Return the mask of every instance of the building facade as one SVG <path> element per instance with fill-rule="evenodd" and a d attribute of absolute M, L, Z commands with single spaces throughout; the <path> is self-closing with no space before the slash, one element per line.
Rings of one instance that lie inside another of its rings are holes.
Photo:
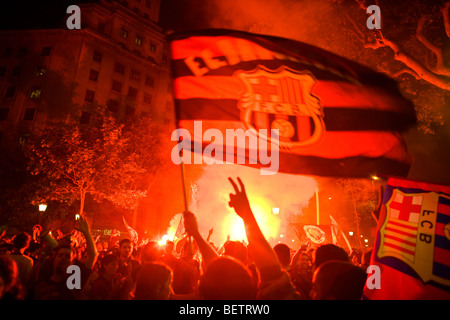
<path fill-rule="evenodd" d="M 81 29 L 13 30 L 0 31 L 0 142 L 2 146 L 13 141 L 20 144 L 31 131 L 44 127 L 49 123 L 72 120 L 88 123 L 92 105 L 105 105 L 121 119 L 130 116 L 150 115 L 153 120 L 162 124 L 173 123 L 171 89 L 169 73 L 168 50 L 162 30 L 158 25 L 159 1 L 136 0 L 132 1 L 111 1 L 101 0 L 94 3 L 79 5 L 81 12 Z"/>
<path fill-rule="evenodd" d="M 4 155 L 20 147 L 30 134 L 51 124 L 78 121 L 82 123 L 89 123 L 91 110 L 97 105 L 105 105 L 120 121 L 132 116 L 148 116 L 162 128 L 166 128 L 169 136 L 174 124 L 168 49 L 163 31 L 158 23 L 160 0 L 134 0 L 124 1 L 100 0 L 78 5 L 81 12 L 81 29 L 70 30 L 66 27 L 48 29 L 0 30 L 0 148 Z M 101 227 L 103 219 L 96 219 L 97 228 Z M 111 225 L 111 217 L 105 217 L 106 224 Z M 119 216 L 117 223 L 123 227 Z M 72 15 L 66 14 L 66 19 Z M 65 26 L 65 21 L 60 24 Z"/>

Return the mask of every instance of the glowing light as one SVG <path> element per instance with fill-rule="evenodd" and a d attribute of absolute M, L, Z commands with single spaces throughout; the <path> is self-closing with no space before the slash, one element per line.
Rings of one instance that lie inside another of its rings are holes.
<path fill-rule="evenodd" d="M 166 236 L 165 234 L 159 242 L 158 240 L 158 244 L 161 246 L 162 246 L 166 245 L 167 241 L 171 239 L 169 237 L 166 233 Z"/>
<path fill-rule="evenodd" d="M 79 220 L 80 219 L 80 215 L 78 214 L 75 215 L 75 220 Z"/>
<path fill-rule="evenodd" d="M 224 232 L 225 234 L 229 235 L 231 241 L 246 241 L 246 237 L 245 228 L 244 224 L 241 218 L 234 214 L 235 215 L 229 214 L 225 219 L 223 224 Z"/>
<path fill-rule="evenodd" d="M 256 219 L 263 233 L 267 239 L 272 238 L 276 239 L 279 234 L 280 224 L 280 220 L 278 215 L 270 214 L 272 208 L 265 198 L 260 197 L 256 197 L 249 200 Z"/>
<path fill-rule="evenodd" d="M 280 210 L 279 208 L 272 208 L 272 212 L 274 215 L 278 215 Z"/>
<path fill-rule="evenodd" d="M 285 236 L 282 234 L 280 234 L 280 238 L 283 238 Z"/>
<path fill-rule="evenodd" d="M 365 239 L 364 242 L 368 243 L 368 239 Z"/>
<path fill-rule="evenodd" d="M 380 178 L 375 175 L 373 175 L 372 178 L 374 180 L 380 180 L 378 179 Z"/>
<path fill-rule="evenodd" d="M 333 198 L 331 197 L 327 198 L 330 200 Z"/>
<path fill-rule="evenodd" d="M 39 204 L 39 211 L 42 212 L 46 211 L 47 207 L 47 204 Z"/>
<path fill-rule="evenodd" d="M 353 236 L 354 233 L 351 231 L 349 233 L 350 236 Z"/>

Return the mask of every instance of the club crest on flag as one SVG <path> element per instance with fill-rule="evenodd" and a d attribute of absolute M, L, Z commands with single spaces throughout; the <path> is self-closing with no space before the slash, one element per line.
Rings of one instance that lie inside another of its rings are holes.
<path fill-rule="evenodd" d="M 450 201 L 450 197 L 434 192 L 405 193 L 394 188 L 392 194 L 386 204 L 386 217 L 379 230 L 380 236 L 380 243 L 377 253 L 377 258 L 393 257 L 400 260 L 416 272 L 419 278 L 425 283 L 432 281 L 446 286 L 450 285 L 450 277 L 447 272 L 446 261 L 448 260 L 450 243 L 445 231 L 448 226 L 449 214 L 447 205 Z"/>
<path fill-rule="evenodd" d="M 240 119 L 247 129 L 255 129 L 258 133 L 258 129 L 278 129 L 280 149 L 288 152 L 294 148 L 312 145 L 318 142 L 326 131 L 323 119 L 323 110 L 318 98 L 311 94 L 311 90 L 316 80 L 307 71 L 298 72 L 284 66 L 272 71 L 260 65 L 254 69 L 249 71 L 239 70 L 234 75 L 242 83 L 244 90 L 241 94 L 238 104 L 240 111 Z M 269 140 L 271 137 L 263 137 Z"/>
<path fill-rule="evenodd" d="M 325 242 L 326 236 L 325 232 L 319 227 L 314 225 L 305 225 L 303 228 L 306 235 L 311 241 L 317 244 L 321 244 Z"/>

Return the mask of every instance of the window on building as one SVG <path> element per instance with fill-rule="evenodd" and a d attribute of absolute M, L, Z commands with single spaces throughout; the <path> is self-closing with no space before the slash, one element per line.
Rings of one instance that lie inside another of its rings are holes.
<path fill-rule="evenodd" d="M 8 57 L 12 55 L 13 49 L 14 48 L 5 48 L 3 54 L 4 57 Z"/>
<path fill-rule="evenodd" d="M 30 98 L 33 99 L 39 98 L 41 95 L 41 88 L 39 87 L 36 87 L 32 88 L 32 89 L 30 93 Z"/>
<path fill-rule="evenodd" d="M 137 96 L 138 90 L 136 88 L 130 87 L 129 88 L 128 93 L 128 97 L 133 98 L 135 99 Z"/>
<path fill-rule="evenodd" d="M 27 47 L 23 47 L 19 49 L 18 56 L 22 56 L 20 57 L 26 56 L 28 52 L 28 48 Z"/>
<path fill-rule="evenodd" d="M 122 38 L 127 39 L 128 37 L 128 30 L 127 30 L 123 28 L 121 28 L 121 30 L 120 34 Z"/>
<path fill-rule="evenodd" d="M 93 54 L 93 60 L 99 62 L 101 62 L 102 58 L 102 53 L 96 50 L 95 50 Z"/>
<path fill-rule="evenodd" d="M 151 52 L 156 52 L 156 44 L 152 43 L 151 42 L 149 48 Z"/>
<path fill-rule="evenodd" d="M 118 101 L 113 99 L 109 99 L 107 103 L 108 110 L 111 112 L 116 113 L 118 112 L 119 107 L 119 103 Z"/>
<path fill-rule="evenodd" d="M 146 76 L 146 78 L 145 85 L 148 86 L 153 87 L 154 85 L 154 79 L 152 77 L 148 76 Z"/>
<path fill-rule="evenodd" d="M 135 44 L 141 46 L 142 46 L 143 38 L 140 36 L 136 36 L 135 40 Z"/>
<path fill-rule="evenodd" d="M 148 93 L 144 93 L 143 102 L 146 104 L 151 104 L 152 100 L 152 95 Z"/>
<path fill-rule="evenodd" d="M 23 120 L 27 121 L 31 121 L 34 120 L 36 111 L 36 108 L 27 108 L 24 115 Z"/>
<path fill-rule="evenodd" d="M 87 89 L 85 95 L 85 101 L 91 103 L 94 101 L 95 92 L 91 90 Z"/>
<path fill-rule="evenodd" d="M 7 69 L 7 67 L 5 66 L 0 66 L 0 76 L 5 76 Z"/>
<path fill-rule="evenodd" d="M 122 84 L 121 82 L 114 80 L 113 79 L 112 90 L 120 93 L 121 92 Z"/>
<path fill-rule="evenodd" d="M 44 47 L 43 47 L 41 52 L 41 56 L 50 56 L 52 48 L 51 46 L 46 46 Z"/>
<path fill-rule="evenodd" d="M 119 63 L 115 63 L 114 71 L 121 74 L 125 74 L 124 73 L 125 66 L 123 64 Z"/>
<path fill-rule="evenodd" d="M 90 113 L 83 111 L 80 118 L 80 124 L 83 124 L 88 125 L 90 121 L 91 115 Z"/>
<path fill-rule="evenodd" d="M 41 65 L 36 68 L 36 75 L 39 76 L 44 76 L 46 74 L 47 68 L 45 65 Z"/>
<path fill-rule="evenodd" d="M 23 66 L 19 65 L 14 67 L 12 72 L 12 76 L 20 76 L 20 75 L 22 72 Z"/>
<path fill-rule="evenodd" d="M 134 80 L 139 80 L 140 78 L 140 72 L 136 70 L 131 70 L 130 78 Z"/>
<path fill-rule="evenodd" d="M 98 71 L 91 69 L 90 72 L 89 76 L 89 80 L 96 81 L 98 80 Z"/>
<path fill-rule="evenodd" d="M 8 108 L 0 108 L 0 121 L 4 121 L 8 120 L 8 117 L 10 109 Z"/>
<path fill-rule="evenodd" d="M 15 94 L 16 90 L 16 87 L 14 86 L 9 86 L 6 91 L 5 98 L 13 98 Z"/>

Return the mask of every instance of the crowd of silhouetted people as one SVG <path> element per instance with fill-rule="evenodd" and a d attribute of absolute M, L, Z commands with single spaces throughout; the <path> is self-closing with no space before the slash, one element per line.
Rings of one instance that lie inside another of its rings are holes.
<path fill-rule="evenodd" d="M 188 211 L 183 216 L 185 236 L 176 242 L 168 241 L 163 245 L 155 241 L 142 242 L 138 244 L 127 238 L 120 240 L 114 235 L 106 242 L 92 236 L 87 219 L 81 215 L 76 229 L 65 235 L 58 230 L 50 232 L 37 224 L 30 233 L 24 231 L 8 237 L 5 232 L 0 233 L 0 299 L 5 300 L 257 300 L 325 300 L 329 299 L 360 300 L 367 276 L 366 270 L 370 255 L 370 250 L 364 254 L 356 250 L 349 252 L 334 244 L 324 244 L 313 248 L 303 245 L 298 248 L 291 248 L 286 244 L 280 243 L 272 247 L 262 233 L 250 207 L 243 183 L 238 177 L 237 183 L 229 179 L 236 193 L 230 195 L 229 204 L 244 221 L 248 243 L 228 240 L 218 248 L 201 235 L 195 214 Z M 71 272 L 70 266 L 76 266 L 76 272 Z"/>

